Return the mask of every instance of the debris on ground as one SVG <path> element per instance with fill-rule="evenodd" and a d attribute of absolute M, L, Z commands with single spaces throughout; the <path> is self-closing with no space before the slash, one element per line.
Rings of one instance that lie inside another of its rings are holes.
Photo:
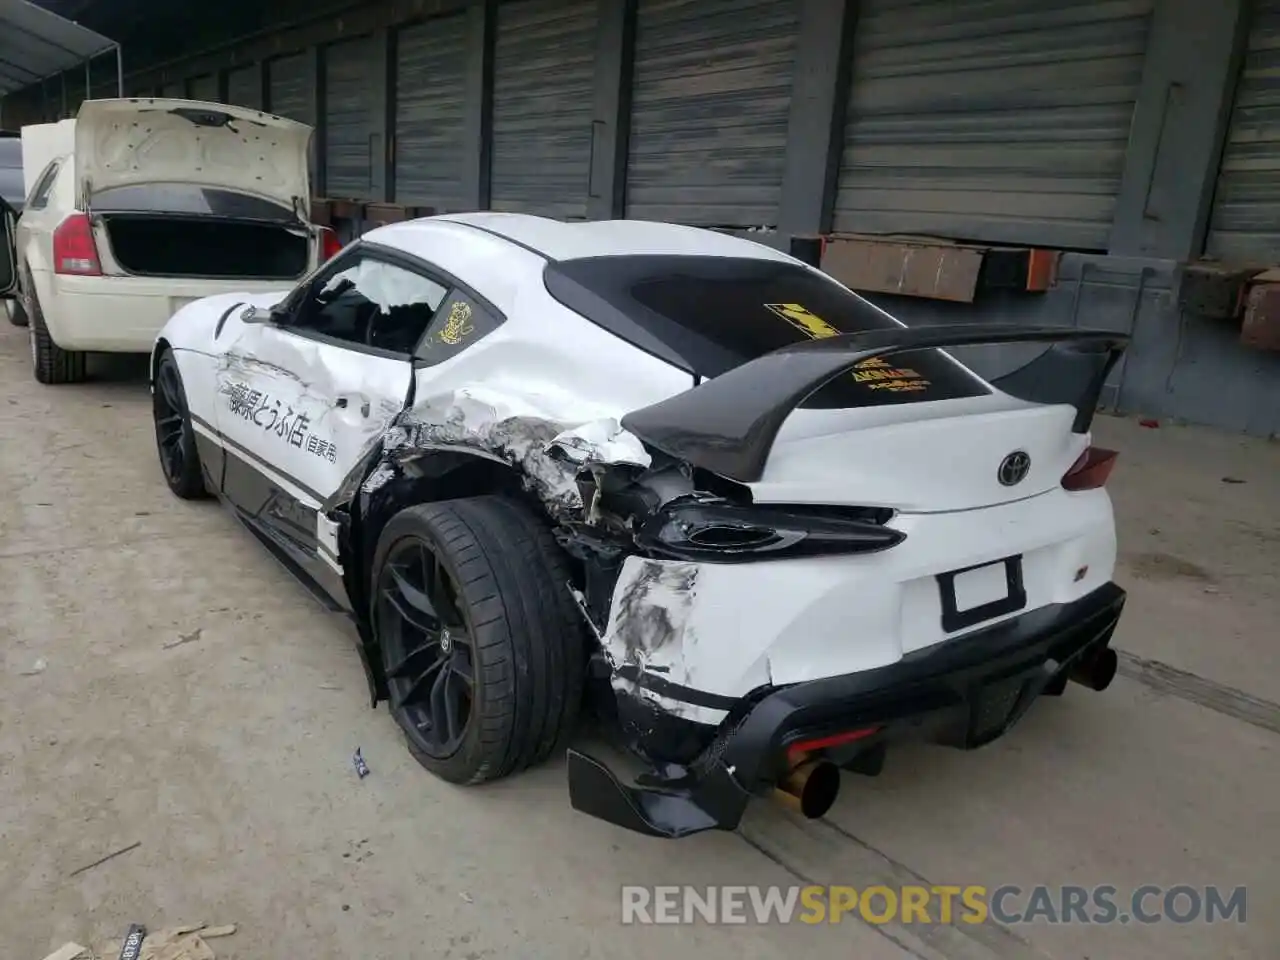
<path fill-rule="evenodd" d="M 139 924 L 131 925 L 120 950 L 119 960 L 139 960 L 142 946 L 147 933 L 146 927 Z"/>
<path fill-rule="evenodd" d="M 118 849 L 97 860 L 78 868 L 70 873 L 68 876 L 73 877 L 85 872 L 123 854 L 131 851 L 141 846 L 141 841 L 136 841 L 128 845 Z"/>
<path fill-rule="evenodd" d="M 370 771 L 362 756 L 361 748 L 357 747 L 352 759 L 353 766 L 359 779 L 362 779 L 369 775 Z"/>
<path fill-rule="evenodd" d="M 47 668 L 48 664 L 46 658 L 39 658 L 34 663 L 31 669 L 22 672 L 21 676 L 35 676 L 44 672 Z"/>
<path fill-rule="evenodd" d="M 202 634 L 202 627 L 197 627 L 194 631 L 188 634 L 180 635 L 178 639 L 168 642 L 163 645 L 162 649 L 170 649 L 199 640 Z"/>
<path fill-rule="evenodd" d="M 233 935 L 237 929 L 236 924 L 211 925 L 204 923 L 195 923 L 164 928 L 150 934 L 145 934 L 145 928 L 136 925 L 130 928 L 130 935 L 136 930 L 144 930 L 144 938 L 136 955 L 137 960 L 217 960 L 217 956 L 208 941 Z M 107 958 L 119 956 L 121 960 L 130 960 L 135 955 L 124 953 L 128 943 L 127 937 L 125 941 L 111 944 L 94 954 L 82 948 L 82 953 L 58 958 L 58 960 L 92 960 L 96 957 Z"/>
<path fill-rule="evenodd" d="M 53 952 L 47 955 L 43 960 L 75 960 L 88 952 L 87 948 L 81 946 L 73 942 L 68 942 Z"/>
<path fill-rule="evenodd" d="M 1247 482 L 1243 479 L 1231 476 L 1224 476 L 1221 482 L 1228 484 L 1243 484 Z"/>

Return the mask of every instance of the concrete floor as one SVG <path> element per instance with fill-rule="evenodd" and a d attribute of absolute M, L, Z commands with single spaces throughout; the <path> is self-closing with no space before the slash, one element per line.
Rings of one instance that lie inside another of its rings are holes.
<path fill-rule="evenodd" d="M 0 955 L 34 960 L 68 939 L 91 943 L 122 935 L 129 923 L 237 922 L 241 932 L 216 944 L 220 957 L 249 958 L 698 958 L 831 956 L 879 958 L 1274 958 L 1280 921 L 1271 910 L 1280 877 L 1280 709 L 1280 590 L 1280 446 L 1193 430 L 1103 419 L 1096 432 L 1123 452 L 1114 483 L 1130 605 L 1116 642 L 1126 652 L 1122 677 L 1102 696 L 1072 686 L 1065 698 L 1043 701 L 1010 737 L 971 755 L 924 747 L 898 751 L 879 780 L 849 777 L 831 822 L 807 823 L 762 803 L 741 832 L 666 843 L 639 838 L 570 811 L 561 763 L 482 789 L 461 790 L 434 780 L 410 760 L 385 710 L 370 711 L 349 625 L 326 613 L 216 506 L 183 504 L 167 493 L 156 467 L 142 364 L 111 360 L 83 387 L 45 388 L 32 381 L 24 331 L 0 327 L 0 629 Z M 621 884 L 939 884 L 1248 885 L 1246 925 L 1017 927 L 870 926 L 624 927 L 619 924 Z M 73 877 L 75 869 L 136 841 L 135 850 Z M 373 775 L 357 781 L 349 761 L 360 745 Z"/>

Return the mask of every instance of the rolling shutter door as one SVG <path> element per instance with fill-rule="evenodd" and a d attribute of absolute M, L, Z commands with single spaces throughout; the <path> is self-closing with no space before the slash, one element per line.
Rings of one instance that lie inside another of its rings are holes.
<path fill-rule="evenodd" d="M 228 100 L 230 104 L 262 109 L 260 75 L 257 66 L 249 66 L 230 71 L 227 78 Z"/>
<path fill-rule="evenodd" d="M 329 198 L 368 199 L 372 194 L 371 133 L 371 82 L 374 75 L 374 46 L 371 38 L 366 37 L 332 45 L 324 50 L 325 105 L 324 120 L 325 193 Z"/>
<path fill-rule="evenodd" d="M 517 0 L 503 4 L 498 11 L 495 59 L 491 209 L 564 218 L 585 218 L 588 198 L 592 134 L 594 65 L 598 0 Z"/>
<path fill-rule="evenodd" d="M 957 239 L 1097 250 L 1106 249 L 1143 65 L 1152 0 L 917 0 L 863 0 L 854 30 L 852 81 L 834 222 L 836 231 L 928 235 Z"/>
<path fill-rule="evenodd" d="M 466 211 L 462 197 L 465 159 L 466 81 L 467 42 L 465 14 L 456 14 L 401 29 L 396 37 L 395 196 L 398 203 L 434 207 L 438 213 Z"/>
<path fill-rule="evenodd" d="M 1257 0 L 1252 17 L 1245 60 L 1237 88 L 1234 106 L 1215 195 L 1206 252 L 1216 258 L 1262 264 L 1280 263 L 1280 0 Z"/>
<path fill-rule="evenodd" d="M 301 122 L 314 125 L 312 99 L 309 92 L 310 81 L 307 56 L 299 54 L 268 61 L 268 86 L 269 102 L 268 109 L 271 113 Z"/>
<path fill-rule="evenodd" d="M 295 54 L 267 61 L 268 85 L 268 112 L 314 126 L 315 122 L 310 59 L 305 54 Z M 309 154 L 309 176 L 314 193 L 316 184 L 315 163 L 315 138 L 313 137 Z"/>
<path fill-rule="evenodd" d="M 183 83 L 175 81 L 162 85 L 161 92 L 162 97 L 176 99 L 185 99 Z"/>
<path fill-rule="evenodd" d="M 209 102 L 215 102 L 219 101 L 217 75 L 209 74 L 190 79 L 188 83 L 189 98 Z"/>
<path fill-rule="evenodd" d="M 637 13 L 632 111 L 626 192 L 628 217 L 671 221 L 703 226 L 776 226 L 780 200 L 798 25 L 798 0 L 641 0 Z"/>

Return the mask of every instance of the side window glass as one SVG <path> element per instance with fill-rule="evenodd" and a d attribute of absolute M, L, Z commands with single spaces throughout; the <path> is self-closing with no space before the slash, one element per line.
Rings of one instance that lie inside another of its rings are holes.
<path fill-rule="evenodd" d="M 354 344 L 405 354 L 410 354 L 448 292 L 444 286 L 414 272 L 364 255 L 340 264 L 336 270 L 319 278 L 303 301 L 292 325 L 297 328 Z"/>
<path fill-rule="evenodd" d="M 498 327 L 503 319 L 460 290 L 454 290 L 437 312 L 416 354 L 417 359 L 431 365 L 441 362 L 463 351 Z"/>
<path fill-rule="evenodd" d="M 25 204 L 26 209 L 44 209 L 47 205 L 54 181 L 59 169 L 59 161 L 55 160 L 48 165 L 33 188 L 31 196 Z"/>

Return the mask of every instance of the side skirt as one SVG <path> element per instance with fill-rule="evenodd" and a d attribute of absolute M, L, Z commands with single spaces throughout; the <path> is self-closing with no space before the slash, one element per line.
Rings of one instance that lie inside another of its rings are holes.
<path fill-rule="evenodd" d="M 330 536 L 321 539 L 321 524 L 330 534 L 332 525 L 320 516 L 318 505 L 299 496 L 291 487 L 302 486 L 241 449 L 206 423 L 195 422 L 197 445 L 209 484 L 237 518 L 291 574 L 329 610 L 354 615 L 339 563 Z"/>

